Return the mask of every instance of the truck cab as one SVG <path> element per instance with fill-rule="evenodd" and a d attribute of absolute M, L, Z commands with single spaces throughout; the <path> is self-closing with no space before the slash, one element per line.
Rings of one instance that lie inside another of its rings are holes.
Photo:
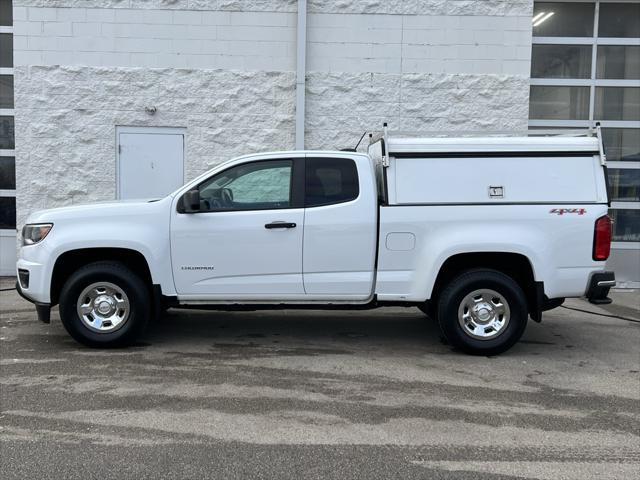
<path fill-rule="evenodd" d="M 311 303 L 318 301 L 361 303 L 370 301 L 373 295 L 377 227 L 376 186 L 370 158 L 364 154 L 337 152 L 300 152 L 250 156 L 229 162 L 224 169 L 178 192 L 170 209 L 172 268 L 176 294 L 184 301 L 213 302 L 247 301 L 254 302 L 298 302 Z"/>
<path fill-rule="evenodd" d="M 387 132 L 371 137 L 367 154 L 348 151 L 293 151 L 246 155 L 222 164 L 162 199 L 105 203 L 48 210 L 32 214 L 25 225 L 17 268 L 19 292 L 35 304 L 41 320 L 48 322 L 51 307 L 59 304 L 60 318 L 67 331 L 79 342 L 96 347 L 131 344 L 141 333 L 148 321 L 167 308 L 372 308 L 387 305 L 417 307 L 438 322 L 449 343 L 469 353 L 494 354 L 507 350 L 521 337 L 529 318 L 540 322 L 542 311 L 560 305 L 566 297 L 588 296 L 593 302 L 607 302 L 608 289 L 615 284 L 613 273 L 604 271 L 611 235 L 606 186 L 606 164 L 599 137 L 575 137 L 452 139 L 389 138 Z"/>

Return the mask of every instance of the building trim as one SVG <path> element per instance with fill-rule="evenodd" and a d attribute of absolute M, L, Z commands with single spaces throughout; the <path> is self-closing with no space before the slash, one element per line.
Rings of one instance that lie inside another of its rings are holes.
<path fill-rule="evenodd" d="M 296 105 L 295 128 L 295 148 L 298 150 L 304 150 L 305 146 L 305 123 L 306 69 L 306 41 L 307 19 L 307 0 L 298 0 L 297 27 L 296 62 Z"/>

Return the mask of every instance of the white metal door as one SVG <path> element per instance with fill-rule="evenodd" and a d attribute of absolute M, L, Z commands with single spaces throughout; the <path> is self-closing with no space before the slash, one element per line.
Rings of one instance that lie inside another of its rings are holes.
<path fill-rule="evenodd" d="M 184 133 L 173 129 L 137 128 L 119 128 L 117 133 L 118 143 L 118 198 L 122 199 L 143 198 L 159 198 L 164 196 L 180 187 L 184 181 Z"/>

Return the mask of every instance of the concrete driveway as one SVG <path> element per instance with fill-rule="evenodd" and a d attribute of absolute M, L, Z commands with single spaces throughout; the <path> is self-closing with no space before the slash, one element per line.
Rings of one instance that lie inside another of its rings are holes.
<path fill-rule="evenodd" d="M 54 310 L 51 326 L 38 323 L 33 307 L 12 292 L 1 292 L 0 359 L 0 478 L 157 479 L 197 478 L 356 479 L 392 478 L 535 479 L 639 478 L 640 469 L 640 324 L 561 308 L 545 314 L 543 324 L 530 323 L 522 341 L 507 354 L 493 358 L 464 356 L 441 343 L 437 326 L 415 309 L 344 312 L 298 311 L 235 313 L 170 311 L 163 322 L 153 325 L 137 347 L 102 352 L 77 345 L 64 331 Z M 638 320 L 637 293 L 623 295 L 612 313 Z M 573 300 L 568 306 L 608 313 L 591 305 Z"/>

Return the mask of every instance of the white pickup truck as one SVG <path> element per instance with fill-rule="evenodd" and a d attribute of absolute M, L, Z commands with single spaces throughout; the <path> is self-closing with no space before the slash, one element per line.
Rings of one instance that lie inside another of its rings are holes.
<path fill-rule="evenodd" d="M 114 202 L 53 209 L 31 214 L 22 232 L 22 246 L 17 263 L 18 291 L 36 305 L 40 320 L 49 323 L 50 308 L 58 303 L 62 324 L 76 341 L 95 347 L 128 345 L 141 333 L 148 320 L 169 307 L 236 309 L 285 308 L 373 308 L 383 306 L 415 306 L 437 320 L 448 343 L 466 352 L 489 355 L 507 351 L 522 335 L 529 317 L 540 322 L 542 311 L 559 306 L 565 298 L 585 296 L 595 303 L 608 303 L 608 289 L 616 284 L 613 273 L 604 271 L 611 239 L 604 151 L 599 136 L 496 137 L 482 138 L 390 138 L 386 131 L 371 137 L 367 155 L 353 151 L 294 151 L 247 155 L 222 164 L 160 200 Z"/>

